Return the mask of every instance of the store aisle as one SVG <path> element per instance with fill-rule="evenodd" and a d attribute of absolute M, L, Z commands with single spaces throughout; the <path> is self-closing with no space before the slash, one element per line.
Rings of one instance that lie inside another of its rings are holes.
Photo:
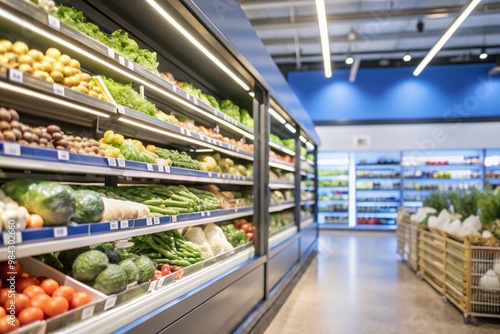
<path fill-rule="evenodd" d="M 435 290 L 426 283 L 418 279 L 413 271 L 399 261 L 396 251 L 396 233 L 374 232 L 345 232 L 321 231 L 318 257 L 306 271 L 294 290 L 264 334 L 349 333 L 391 334 L 410 333 L 440 334 L 445 333 L 461 334 L 486 333 L 500 333 L 500 322 L 482 323 L 480 327 L 464 325 L 461 313 L 450 304 L 444 303 Z"/>

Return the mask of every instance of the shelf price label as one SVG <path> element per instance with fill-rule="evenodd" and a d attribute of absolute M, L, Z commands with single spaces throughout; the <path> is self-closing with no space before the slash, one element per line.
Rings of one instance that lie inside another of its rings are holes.
<path fill-rule="evenodd" d="M 153 165 L 148 163 L 147 166 L 148 171 L 153 171 L 154 169 L 153 170 Z"/>
<path fill-rule="evenodd" d="M 211 178 L 212 178 L 212 172 L 208 172 L 208 177 Z"/>
<path fill-rule="evenodd" d="M 110 230 L 115 230 L 119 229 L 119 225 L 118 221 L 113 221 L 111 222 L 110 223 Z"/>
<path fill-rule="evenodd" d="M 172 89 L 176 94 L 177 92 L 177 88 L 175 84 L 172 85 Z"/>
<path fill-rule="evenodd" d="M 109 298 L 108 298 L 105 303 L 104 308 L 105 311 L 109 309 L 114 307 L 116 305 L 117 297 L 118 296 L 113 296 Z"/>
<path fill-rule="evenodd" d="M 68 151 L 58 150 L 57 152 L 57 156 L 58 160 L 70 161 L 70 156 Z"/>
<path fill-rule="evenodd" d="M 4 232 L 2 236 L 3 238 L 3 242 L 5 246 L 13 245 L 22 243 L 23 239 L 22 238 L 22 233 L 17 231 L 15 235 L 13 235 L 7 232 Z"/>
<path fill-rule="evenodd" d="M 124 66 L 125 66 L 125 58 L 121 56 L 119 56 L 119 63 Z"/>
<path fill-rule="evenodd" d="M 191 135 L 192 135 L 190 130 L 185 130 L 185 132 L 187 136 L 191 137 Z"/>
<path fill-rule="evenodd" d="M 164 166 L 165 172 L 166 173 L 170 173 L 170 166 Z"/>
<path fill-rule="evenodd" d="M 109 57 L 114 59 L 115 57 L 115 51 L 113 49 L 109 48 L 108 47 L 107 52 Z"/>
<path fill-rule="evenodd" d="M 151 218 L 146 218 L 146 225 L 149 226 L 153 225 L 153 219 Z"/>
<path fill-rule="evenodd" d="M 117 108 L 117 112 L 120 114 L 125 114 L 125 110 L 123 106 L 119 105 Z"/>
<path fill-rule="evenodd" d="M 210 217 L 211 215 L 210 211 L 207 211 L 206 214 L 207 217 Z"/>
<path fill-rule="evenodd" d="M 193 96 L 193 101 L 195 105 L 199 105 L 198 99 L 194 97 Z"/>
<path fill-rule="evenodd" d="M 81 320 L 85 320 L 93 316 L 94 315 L 94 311 L 95 305 L 90 305 L 92 306 L 86 307 L 84 310 L 83 308 Z"/>
<path fill-rule="evenodd" d="M 22 83 L 23 83 L 23 72 L 20 71 L 16 69 L 9 69 L 9 80 L 13 82 Z"/>
<path fill-rule="evenodd" d="M 151 281 L 149 286 L 148 291 L 149 291 L 153 290 L 156 286 L 158 281 Z"/>
<path fill-rule="evenodd" d="M 53 86 L 53 91 L 55 95 L 63 96 L 65 95 L 65 91 L 64 86 L 63 86 L 59 84 L 54 83 Z"/>
<path fill-rule="evenodd" d="M 4 142 L 3 145 L 3 150 L 5 155 L 17 156 L 21 156 L 21 147 L 19 144 L 10 142 Z"/>
<path fill-rule="evenodd" d="M 134 69 L 134 63 L 132 61 L 128 61 L 128 63 L 127 67 L 131 70 L 133 71 Z"/>
<path fill-rule="evenodd" d="M 163 286 L 166 278 L 166 276 L 163 276 L 163 277 L 159 279 L 157 284 L 157 288 L 159 288 Z"/>
<path fill-rule="evenodd" d="M 164 172 L 164 166 L 162 165 L 158 165 L 158 171 L 160 172 Z"/>
<path fill-rule="evenodd" d="M 129 228 L 129 221 L 127 220 L 123 220 L 121 221 L 120 222 L 120 229 L 125 229 Z"/>
<path fill-rule="evenodd" d="M 160 218 L 158 217 L 154 217 L 153 220 L 154 225 L 159 225 L 160 223 Z"/>
<path fill-rule="evenodd" d="M 68 236 L 68 232 L 67 227 L 57 227 L 53 229 L 54 238 L 59 238 L 66 237 Z"/>
<path fill-rule="evenodd" d="M 177 222 L 178 218 L 178 216 L 172 216 L 171 218 L 172 222 Z"/>
<path fill-rule="evenodd" d="M 60 21 L 56 18 L 50 15 L 48 15 L 48 22 L 49 26 L 57 30 L 61 29 L 60 28 Z"/>
<path fill-rule="evenodd" d="M 124 168 L 126 167 L 126 163 L 124 159 L 117 159 L 118 165 L 120 167 Z"/>
<path fill-rule="evenodd" d="M 116 159 L 114 158 L 110 158 L 106 159 L 108 160 L 108 165 L 112 167 L 116 167 L 117 165 Z"/>

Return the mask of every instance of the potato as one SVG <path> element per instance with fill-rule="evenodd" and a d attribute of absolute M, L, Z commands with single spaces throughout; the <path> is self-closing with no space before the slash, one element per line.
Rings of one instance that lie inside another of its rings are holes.
<path fill-rule="evenodd" d="M 55 82 L 60 82 L 64 79 L 64 75 L 61 72 L 57 71 L 52 71 L 50 74 L 50 75 Z"/>
<path fill-rule="evenodd" d="M 62 79 L 60 83 L 67 87 L 72 87 L 72 83 L 73 83 L 72 79 L 69 77 L 64 77 L 66 78 Z"/>
<path fill-rule="evenodd" d="M 53 71 L 57 71 L 63 73 L 64 73 L 65 65 L 58 61 L 59 62 L 57 62 L 52 65 L 52 69 Z"/>
<path fill-rule="evenodd" d="M 17 142 L 21 145 L 29 146 L 30 143 L 25 140 L 24 141 L 23 139 Z"/>
<path fill-rule="evenodd" d="M 36 136 L 40 138 L 44 137 L 43 136 L 43 133 L 41 129 L 37 128 L 33 129 L 30 131 Z"/>
<path fill-rule="evenodd" d="M 4 121 L 9 122 L 11 121 L 11 116 L 8 110 L 2 107 L 1 109 L 0 107 L 0 121 Z"/>
<path fill-rule="evenodd" d="M 6 131 L 10 131 L 11 129 L 10 123 L 5 121 L 0 121 L 0 131 L 2 132 Z"/>
<path fill-rule="evenodd" d="M 55 132 L 59 132 L 60 134 L 61 130 L 60 127 L 56 125 L 49 125 L 47 128 L 47 132 L 53 135 Z"/>
<path fill-rule="evenodd" d="M 32 57 L 28 55 L 22 55 L 18 57 L 18 61 L 20 64 L 24 64 L 33 65 L 34 61 Z"/>
<path fill-rule="evenodd" d="M 99 94 L 94 91 L 95 90 L 90 90 L 88 94 L 89 95 L 92 97 L 97 98 L 99 97 Z"/>
<path fill-rule="evenodd" d="M 87 83 L 90 82 L 91 78 L 91 76 L 87 73 L 82 72 L 81 75 L 82 81 L 87 82 Z"/>
<path fill-rule="evenodd" d="M 93 86 L 92 90 L 96 92 L 98 94 L 102 94 L 102 92 L 101 88 L 97 86 Z"/>
<path fill-rule="evenodd" d="M 0 45 L 4 47 L 6 50 L 6 52 L 11 52 L 12 50 L 12 42 L 11 42 L 8 40 L 0 40 Z"/>
<path fill-rule="evenodd" d="M 67 65 L 64 69 L 63 73 L 65 77 L 71 77 L 73 72 L 73 68 L 72 68 L 68 66 Z"/>
<path fill-rule="evenodd" d="M 42 63 L 44 73 L 45 72 L 50 73 L 52 70 L 52 64 L 49 62 L 44 60 Z"/>
<path fill-rule="evenodd" d="M 5 45 L 1 44 L 0 45 L 0 54 L 3 54 L 7 52 L 7 49 Z"/>
<path fill-rule="evenodd" d="M 33 140 L 34 135 L 30 132 L 24 132 L 22 136 L 22 138 L 28 142 L 32 142 Z"/>
<path fill-rule="evenodd" d="M 44 54 L 40 51 L 36 49 L 32 49 L 28 51 L 27 55 L 32 57 L 32 59 L 36 62 L 42 62 L 44 58 Z"/>
<path fill-rule="evenodd" d="M 52 140 L 57 142 L 63 139 L 63 135 L 59 132 L 55 132 L 53 133 L 52 134 Z"/>
<path fill-rule="evenodd" d="M 18 68 L 21 72 L 29 74 L 33 74 L 34 70 L 33 70 L 32 66 L 31 66 L 28 64 L 21 64 Z"/>
<path fill-rule="evenodd" d="M 18 55 L 22 55 L 26 54 L 29 50 L 29 48 L 24 42 L 18 41 L 14 43 L 12 47 L 12 51 L 18 54 Z"/>
<path fill-rule="evenodd" d="M 45 56 L 44 58 L 44 62 L 47 62 L 51 64 L 52 65 L 56 63 L 57 61 L 55 60 L 57 59 L 49 56 Z"/>
<path fill-rule="evenodd" d="M 69 66 L 70 66 L 76 69 L 80 70 L 80 65 L 79 61 L 75 59 L 71 59 L 71 62 L 70 60 Z"/>
<path fill-rule="evenodd" d="M 4 65 L 8 64 L 8 58 L 2 55 L 0 55 L 0 65 Z"/>
<path fill-rule="evenodd" d="M 61 57 L 61 53 L 58 49 L 54 48 L 50 48 L 46 51 L 45 55 L 54 59 L 59 59 Z"/>
<path fill-rule="evenodd" d="M 15 120 L 14 119 L 13 121 L 11 116 L 11 121 L 10 123 L 11 129 L 16 129 L 20 130 L 22 129 L 22 125 L 19 121 Z"/>
<path fill-rule="evenodd" d="M 26 132 L 30 132 L 31 134 L 31 129 L 30 127 L 26 125 L 21 123 L 21 131 L 22 133 Z"/>
<path fill-rule="evenodd" d="M 47 73 L 47 78 L 46 76 L 45 80 L 51 83 L 54 83 L 55 82 L 52 77 L 48 74 Z"/>
<path fill-rule="evenodd" d="M 22 133 L 19 129 L 16 128 L 11 130 L 14 135 L 15 135 L 16 139 L 16 141 L 21 140 L 23 138 L 23 134 Z"/>
<path fill-rule="evenodd" d="M 48 73 L 44 71 L 36 70 L 35 72 L 34 70 L 33 76 L 38 77 L 36 78 L 46 79 L 46 78 L 48 75 Z"/>
<path fill-rule="evenodd" d="M 81 85 L 80 84 L 77 88 L 78 91 L 85 94 L 89 94 L 89 90 L 85 87 Z"/>
<path fill-rule="evenodd" d="M 15 142 L 16 141 L 16 137 L 14 133 L 11 131 L 3 131 L 3 135 L 5 139 L 5 141 L 11 142 Z"/>
<path fill-rule="evenodd" d="M 7 58 L 7 63 L 16 62 L 18 55 L 16 53 L 10 52 L 8 52 L 3 55 L 3 56 Z"/>
<path fill-rule="evenodd" d="M 66 140 L 62 139 L 58 141 L 57 140 L 56 145 L 58 147 L 60 146 L 66 148 L 68 147 L 68 142 Z"/>
<path fill-rule="evenodd" d="M 9 109 L 9 112 L 11 116 L 11 121 L 16 120 L 14 121 L 19 121 L 19 115 L 16 110 L 12 109 Z"/>
<path fill-rule="evenodd" d="M 64 66 L 68 66 L 70 63 L 71 59 L 72 58 L 65 54 L 61 55 L 58 59 L 60 63 L 61 62 Z"/>
<path fill-rule="evenodd" d="M 34 62 L 33 66 L 32 66 L 34 71 L 44 71 L 44 65 L 42 63 L 38 62 Z"/>

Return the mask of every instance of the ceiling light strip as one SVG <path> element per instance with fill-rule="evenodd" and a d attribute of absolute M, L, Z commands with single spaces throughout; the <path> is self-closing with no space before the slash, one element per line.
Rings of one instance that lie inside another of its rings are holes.
<path fill-rule="evenodd" d="M 314 150 L 315 148 L 315 146 L 309 142 L 307 142 L 306 145 L 310 150 Z"/>
<path fill-rule="evenodd" d="M 447 42 L 455 32 L 477 6 L 481 0 L 472 0 L 465 8 L 462 12 L 452 24 L 448 30 L 444 34 L 437 42 L 414 71 L 414 76 L 419 76 L 426 67 L 432 60 Z"/>
<path fill-rule="evenodd" d="M 214 63 L 227 74 L 246 91 L 250 90 L 249 86 L 230 70 L 216 57 L 211 53 L 200 43 L 171 16 L 157 3 L 153 0 L 146 0 L 156 11 L 176 29 L 190 42 L 196 47 L 204 54 Z"/>
<path fill-rule="evenodd" d="M 299 138 L 304 144 L 307 143 L 307 140 L 304 136 L 300 135 Z"/>
<path fill-rule="evenodd" d="M 274 109 L 270 108 L 268 110 L 271 115 L 282 124 L 286 124 L 286 120 L 277 112 Z"/>
<path fill-rule="evenodd" d="M 286 125 L 285 123 L 285 127 L 292 133 L 296 133 L 297 131 L 293 126 L 287 123 Z"/>
<path fill-rule="evenodd" d="M 325 2 L 324 0 L 316 0 L 316 6 L 319 26 L 321 41 L 322 50 L 324 66 L 324 71 L 326 79 L 332 77 L 332 66 L 331 61 L 330 46 L 328 26 L 326 15 Z"/>

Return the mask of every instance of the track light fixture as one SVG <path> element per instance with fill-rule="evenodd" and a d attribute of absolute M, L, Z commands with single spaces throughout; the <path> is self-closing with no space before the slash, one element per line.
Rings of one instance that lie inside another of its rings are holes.
<path fill-rule="evenodd" d="M 419 19 L 419 22 L 418 20 L 416 28 L 419 33 L 422 33 L 424 30 L 425 26 L 423 21 L 421 20 L 423 19 Z"/>
<path fill-rule="evenodd" d="M 482 61 L 483 60 L 487 58 L 488 56 L 487 51 L 486 53 L 486 49 L 484 46 L 481 51 L 481 55 L 480 53 L 479 57 Z"/>
<path fill-rule="evenodd" d="M 345 63 L 348 65 L 352 65 L 354 62 L 354 58 L 350 55 L 346 58 Z"/>
<path fill-rule="evenodd" d="M 406 53 L 403 58 L 403 59 L 405 62 L 409 62 L 412 58 L 410 54 L 408 53 Z"/>

